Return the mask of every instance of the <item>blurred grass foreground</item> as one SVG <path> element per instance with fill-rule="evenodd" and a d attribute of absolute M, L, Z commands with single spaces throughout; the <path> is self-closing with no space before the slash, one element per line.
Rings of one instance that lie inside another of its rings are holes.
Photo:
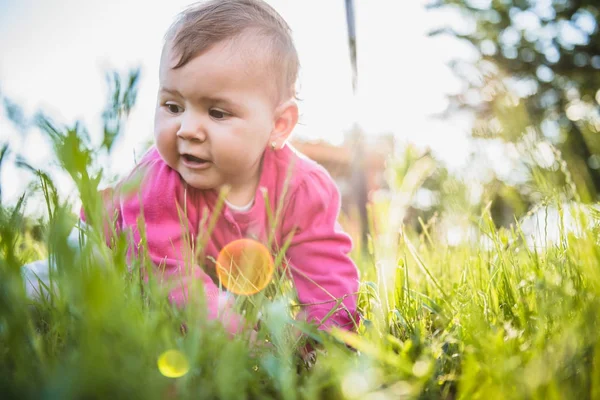
<path fill-rule="evenodd" d="M 71 203 L 60 199 L 49 175 L 36 169 L 37 187 L 45 199 L 45 217 L 37 222 L 22 213 L 27 197 L 0 210 L 0 388 L 1 398 L 194 398 L 355 399 L 466 398 L 600 398 L 600 344 L 597 325 L 600 314 L 600 250 L 598 239 L 600 213 L 592 206 L 564 200 L 568 186 L 536 207 L 538 211 L 553 207 L 558 236 L 540 245 L 527 240 L 518 221 L 508 228 L 497 228 L 487 204 L 470 216 L 476 239 L 452 244 L 436 233 L 436 218 L 421 222 L 418 230 L 404 224 L 410 197 L 431 173 L 432 163 L 425 156 L 412 161 L 390 159 L 390 195 L 373 200 L 370 207 L 371 229 L 366 253 L 357 248 L 354 255 L 361 271 L 360 310 L 364 318 L 357 334 L 337 332 L 325 334 L 295 323 L 289 307 L 294 301 L 284 277 L 276 277 L 266 290 L 252 296 L 238 298 L 237 305 L 252 327 L 260 320 L 257 338 L 250 346 L 250 332 L 230 339 L 220 326 L 205 321 L 200 303 L 182 310 L 171 307 L 153 281 L 142 280 L 143 259 L 126 266 L 126 237 L 117 237 L 112 252 L 103 246 L 102 206 L 98 193 L 102 172 L 96 157 L 110 150 L 135 99 L 137 72 L 122 82 L 115 77 L 111 86 L 114 93 L 104 114 L 103 143 L 92 149 L 85 126 L 62 127 L 39 114 L 34 123 L 49 136 L 60 166 L 74 181 L 89 219 L 85 240 L 74 246 L 69 236 L 77 220 Z M 25 294 L 21 265 L 45 257 L 53 266 L 45 296 L 33 300 Z M 305 341 L 293 333 L 296 328 L 317 344 L 317 361 L 310 369 L 297 355 Z"/>
<path fill-rule="evenodd" d="M 72 199 L 61 199 L 50 171 L 38 170 L 19 157 L 12 158 L 36 179 L 17 204 L 0 204 L 0 399 L 88 399 L 93 398 L 202 399 L 600 399 L 600 214 L 595 203 L 600 192 L 600 62 L 597 7 L 590 1 L 439 1 L 430 2 L 432 10 L 449 6 L 473 23 L 460 30 L 450 27 L 434 32 L 469 42 L 480 56 L 475 63 L 455 63 L 456 70 L 469 82 L 450 104 L 449 111 L 471 110 L 476 117 L 473 140 L 507 150 L 506 162 L 513 166 L 509 173 L 491 172 L 483 151 L 468 170 L 477 178 L 453 175 L 428 153 L 409 146 L 390 156 L 385 165 L 384 183 L 369 196 L 367 236 L 356 224 L 355 212 L 344 213 L 342 221 L 355 237 L 354 258 L 361 272 L 359 307 L 363 318 L 356 334 L 338 331 L 324 333 L 294 321 L 295 298 L 286 277 L 268 269 L 270 284 L 257 294 L 236 297 L 236 309 L 245 316 L 249 329 L 231 339 L 220 325 L 207 322 L 202 308 L 202 290 L 185 310 L 172 307 L 152 277 L 145 281 L 142 271 L 152 269 L 143 258 L 126 263 L 127 237 L 118 235 L 110 252 L 105 246 L 103 209 L 99 191 L 107 180 L 101 165 L 121 134 L 136 97 L 139 74 L 109 76 L 110 94 L 100 130 L 102 140 L 94 145 L 84 125 L 64 126 L 41 114 L 27 119 L 17 105 L 3 98 L 6 114 L 19 129 L 32 126 L 44 132 L 53 146 L 56 164 L 75 184 L 87 218 L 85 232 L 72 231 L 78 221 Z M 33 298 L 25 289 L 22 265 L 46 258 L 52 267 L 41 297 Z M 316 363 L 307 363 L 298 355 L 309 340 L 317 350 Z M 40 215 L 25 215 L 26 204 L 42 197 Z M 0 147 L 0 166 L 10 158 L 10 148 Z M 275 268 L 283 255 L 275 255 Z"/>

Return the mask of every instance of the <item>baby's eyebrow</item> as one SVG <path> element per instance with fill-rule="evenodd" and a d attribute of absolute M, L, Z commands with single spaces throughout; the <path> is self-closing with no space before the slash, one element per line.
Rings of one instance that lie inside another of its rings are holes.
<path fill-rule="evenodd" d="M 235 101 L 231 99 L 226 97 L 214 96 L 203 96 L 197 99 L 197 100 L 201 102 L 216 104 L 221 104 L 230 107 L 235 107 L 239 105 Z M 160 87 L 160 92 L 166 93 L 175 96 L 182 98 L 184 97 L 178 90 L 167 87 Z"/>
<path fill-rule="evenodd" d="M 161 86 L 160 91 L 163 92 L 176 96 L 181 97 L 183 97 L 180 92 L 174 89 L 171 89 L 167 87 L 162 87 Z"/>
<path fill-rule="evenodd" d="M 226 97 L 212 96 L 203 96 L 199 99 L 204 102 L 217 104 L 221 104 L 232 107 L 238 105 L 231 99 Z"/>

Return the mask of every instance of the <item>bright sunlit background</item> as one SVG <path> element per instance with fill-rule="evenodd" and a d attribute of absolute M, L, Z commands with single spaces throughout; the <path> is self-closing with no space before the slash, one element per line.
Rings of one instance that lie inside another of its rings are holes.
<path fill-rule="evenodd" d="M 427 37 L 427 32 L 452 16 L 426 11 L 421 1 L 373 0 L 356 0 L 357 43 L 359 78 L 357 98 L 352 95 L 350 62 L 343 0 L 315 1 L 268 0 L 291 25 L 301 61 L 299 88 L 301 123 L 294 134 L 298 137 L 320 139 L 339 144 L 354 122 L 358 122 L 369 137 L 392 133 L 401 143 L 406 141 L 431 148 L 437 158 L 454 168 L 461 166 L 469 153 L 468 118 L 455 118 L 452 122 L 435 120 L 432 115 L 446 108 L 446 94 L 459 92 L 461 86 L 445 63 L 459 54 L 469 57 L 468 50 L 449 39 Z M 42 108 L 62 122 L 84 121 L 89 128 L 92 139 L 100 140 L 100 115 L 107 96 L 104 73 L 112 68 L 124 72 L 139 65 L 143 70 L 137 105 L 124 135 L 116 145 L 108 172 L 116 176 L 125 174 L 134 164 L 134 153 L 151 139 L 158 66 L 163 35 L 177 13 L 191 2 L 187 0 L 148 2 L 137 0 L 51 0 L 42 2 L 30 0 L 0 0 L 0 91 L 23 107 L 28 115 Z M 9 142 L 13 154 L 21 153 L 35 167 L 46 167 L 51 153 L 47 139 L 35 131 L 23 136 L 5 119 L 0 118 L 0 142 Z M 22 193 L 31 175 L 7 162 L 2 171 L 3 199 L 10 203 Z M 57 184 L 64 195 L 74 188 L 66 176 L 55 175 Z"/>

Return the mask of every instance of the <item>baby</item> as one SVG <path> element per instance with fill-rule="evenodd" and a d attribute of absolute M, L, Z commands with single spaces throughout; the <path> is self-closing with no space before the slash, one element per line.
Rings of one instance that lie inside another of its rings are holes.
<path fill-rule="evenodd" d="M 130 176 L 117 186 L 106 201 L 109 215 L 116 215 L 116 230 L 129 232 L 134 242 L 133 253 L 141 239 L 137 218 L 143 214 L 148 252 L 163 281 L 182 282 L 168 294 L 172 303 L 183 306 L 188 298 L 188 286 L 192 279 L 203 282 L 209 319 L 219 318 L 219 302 L 222 292 L 205 271 L 215 271 L 214 261 L 222 248 L 236 239 L 252 238 L 266 245 L 274 233 L 271 250 L 292 238 L 285 254 L 286 264 L 297 292 L 299 303 L 304 305 L 302 317 L 324 329 L 336 326 L 350 330 L 355 329 L 359 319 L 356 302 L 359 281 L 357 269 L 348 254 L 352 246 L 350 238 L 341 230 L 337 220 L 340 207 L 340 196 L 335 184 L 324 168 L 298 154 L 286 143 L 298 120 L 298 109 L 295 99 L 295 86 L 299 65 L 298 56 L 288 26 L 278 13 L 261 0 L 214 0 L 193 5 L 182 13 L 167 33 L 160 63 L 158 96 L 154 124 L 155 146 L 145 154 Z M 190 245 L 206 232 L 203 215 L 221 212 L 196 264 L 191 268 L 184 263 L 184 254 L 190 254 Z M 143 178 L 137 193 L 125 196 L 122 189 L 132 178 L 141 174 Z M 272 226 L 266 202 L 274 208 L 282 204 L 277 225 Z M 218 194 L 226 188 L 225 207 L 217 211 Z M 230 332 L 238 331 L 240 325 L 224 322 Z"/>

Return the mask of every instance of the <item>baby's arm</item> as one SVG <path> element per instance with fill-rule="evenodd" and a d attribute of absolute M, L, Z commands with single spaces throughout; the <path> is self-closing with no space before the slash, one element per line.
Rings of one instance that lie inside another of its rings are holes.
<path fill-rule="evenodd" d="M 229 334 L 234 335 L 239 333 L 243 330 L 245 323 L 244 318 L 236 313 L 234 307 L 234 297 L 219 289 L 209 276 L 199 265 L 186 266 L 182 264 L 181 260 L 165 258 L 162 259 L 151 256 L 154 264 L 161 267 L 154 272 L 159 274 L 159 281 L 172 287 L 168 294 L 168 298 L 171 303 L 181 307 L 189 305 L 190 301 L 197 298 L 195 293 L 199 293 L 200 287 L 203 293 L 206 310 L 206 318 L 209 320 L 218 320 Z"/>
<path fill-rule="evenodd" d="M 357 326 L 359 319 L 356 307 L 356 301 L 359 283 L 358 270 L 349 256 L 352 245 L 350 237 L 342 231 L 338 221 L 340 206 L 340 194 L 332 180 L 324 171 L 318 170 L 313 172 L 302 182 L 291 196 L 283 221 L 283 232 L 286 237 L 292 232 L 296 232 L 286 254 L 301 305 L 305 305 L 304 312 L 307 320 L 316 323 L 321 330 L 334 326 L 353 331 Z"/>
<path fill-rule="evenodd" d="M 49 258 L 44 260 L 40 260 L 24 265 L 21 272 L 23 277 L 26 293 L 27 296 L 32 299 L 38 299 L 49 295 L 48 291 L 51 283 L 50 276 L 55 267 Z M 70 233 L 67 239 L 69 247 L 77 252 L 79 252 L 86 239 L 85 231 L 90 227 L 86 223 L 86 217 L 82 208 L 80 215 L 80 220 Z M 113 218 L 116 212 L 118 214 L 112 187 L 104 190 L 100 193 L 107 218 Z M 104 224 L 104 228 L 106 240 L 106 244 L 110 247 L 111 225 L 107 219 Z M 118 217 L 115 225 L 115 229 L 120 229 L 120 221 Z"/>
<path fill-rule="evenodd" d="M 21 272 L 24 282 L 27 297 L 31 299 L 38 299 L 43 297 L 47 298 L 49 294 L 47 289 L 49 289 L 51 284 L 50 274 L 55 267 L 51 264 L 50 259 L 45 259 L 32 262 L 23 266 Z M 80 246 L 85 242 L 85 230 L 86 226 L 83 221 L 79 221 L 77 225 L 71 231 L 67 239 L 68 246 L 76 252 L 80 251 Z"/>

